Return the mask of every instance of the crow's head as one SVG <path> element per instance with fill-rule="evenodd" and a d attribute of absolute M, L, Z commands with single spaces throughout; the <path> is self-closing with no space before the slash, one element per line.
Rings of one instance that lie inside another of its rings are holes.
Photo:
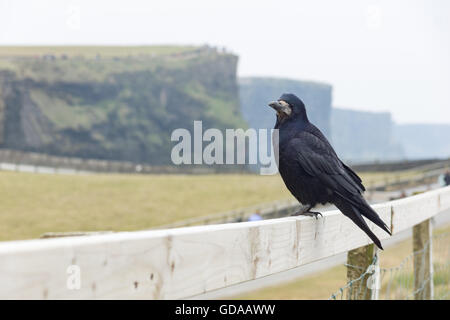
<path fill-rule="evenodd" d="M 277 116 L 278 121 L 282 122 L 288 119 L 296 119 L 301 120 L 308 121 L 306 113 L 306 109 L 304 103 L 296 95 L 292 94 L 288 94 L 284 93 L 277 101 L 270 102 L 269 106 L 276 110 Z"/>

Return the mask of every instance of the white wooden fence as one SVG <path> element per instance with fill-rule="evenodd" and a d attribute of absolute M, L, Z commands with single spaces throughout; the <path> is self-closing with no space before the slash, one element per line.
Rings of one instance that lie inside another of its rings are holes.
<path fill-rule="evenodd" d="M 0 243 L 0 299 L 101 299 L 105 298 L 122 299 L 174 299 L 185 298 L 296 267 L 369 244 L 369 238 L 347 218 L 338 211 L 330 211 L 317 220 L 309 217 L 292 217 L 262 221 L 193 227 L 165 230 L 135 232 L 68 238 L 6 242 Z M 450 208 L 450 186 L 415 196 L 373 206 L 382 218 L 391 228 L 394 234 L 414 226 L 445 210 Z M 371 223 L 371 228 L 382 240 L 389 236 Z"/>

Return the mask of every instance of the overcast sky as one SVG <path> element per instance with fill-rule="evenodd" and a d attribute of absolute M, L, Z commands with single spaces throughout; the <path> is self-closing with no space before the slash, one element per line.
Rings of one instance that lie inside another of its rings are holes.
<path fill-rule="evenodd" d="M 391 111 L 396 121 L 400 123 L 423 122 L 450 124 L 450 0 L 362 0 L 254 1 L 234 0 L 220 1 L 206 0 L 118 1 L 104 0 L 68 1 L 58 0 L 48 1 L 0 0 L 0 44 L 59 44 L 118 44 L 122 45 L 165 44 L 207 44 L 224 47 L 240 56 L 239 76 L 271 76 L 320 81 L 332 84 L 334 105 L 347 108 L 376 111 Z"/>

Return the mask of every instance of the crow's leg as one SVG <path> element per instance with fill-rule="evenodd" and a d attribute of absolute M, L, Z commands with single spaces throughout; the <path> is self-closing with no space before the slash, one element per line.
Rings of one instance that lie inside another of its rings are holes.
<path fill-rule="evenodd" d="M 324 216 L 319 212 L 315 212 L 309 211 L 314 207 L 312 206 L 305 206 L 298 211 L 292 214 L 292 216 L 297 216 L 301 215 L 315 217 L 317 220 L 319 215 L 322 217 Z"/>

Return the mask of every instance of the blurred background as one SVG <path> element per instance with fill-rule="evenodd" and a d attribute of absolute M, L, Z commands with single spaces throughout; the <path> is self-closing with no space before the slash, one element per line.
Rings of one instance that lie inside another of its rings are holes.
<path fill-rule="evenodd" d="M 329 139 L 340 157 L 358 171 L 367 186 L 369 201 L 378 202 L 406 196 L 450 183 L 449 167 L 450 146 L 450 4 L 447 0 L 241 1 L 174 0 L 162 1 L 48 1 L 0 0 L 0 241 L 101 232 L 106 232 L 264 219 L 284 216 L 297 207 L 278 175 L 260 177 L 255 166 L 174 166 L 171 161 L 171 132 L 179 127 L 192 130 L 193 120 L 202 120 L 204 128 L 273 128 L 276 116 L 266 104 L 286 92 L 295 93 L 305 102 L 310 119 Z M 271 290 L 245 297 L 286 298 L 326 298 L 333 288 L 326 287 L 313 296 L 305 283 L 303 291 L 275 290 L 279 292 L 291 292 L 290 296 L 278 296 Z M 314 285 L 338 286 L 329 279 L 319 278 Z M 341 274 L 332 279 L 346 279 L 341 269 Z M 396 256 L 403 246 L 390 254 Z"/>

